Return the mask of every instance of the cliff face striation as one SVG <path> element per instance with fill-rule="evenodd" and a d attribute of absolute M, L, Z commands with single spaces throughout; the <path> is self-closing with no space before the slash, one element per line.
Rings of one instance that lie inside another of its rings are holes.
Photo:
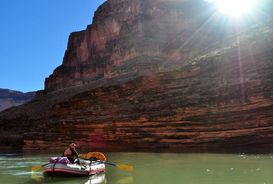
<path fill-rule="evenodd" d="M 272 151 L 272 44 L 272 19 L 270 6 L 260 7 L 265 13 L 252 20 L 234 22 L 218 15 L 206 2 L 198 0 L 107 0 L 95 13 L 92 24 L 85 30 L 71 34 L 63 62 L 45 82 L 45 90 L 39 93 L 34 100 L 18 108 L 8 110 L 0 114 L 0 124 L 3 129 L 19 136 L 16 141 L 23 140 L 23 149 L 63 149 L 71 141 L 77 141 L 82 149 L 121 151 L 228 151 L 232 152 L 245 151 Z M 49 147 L 54 141 L 54 148 Z"/>

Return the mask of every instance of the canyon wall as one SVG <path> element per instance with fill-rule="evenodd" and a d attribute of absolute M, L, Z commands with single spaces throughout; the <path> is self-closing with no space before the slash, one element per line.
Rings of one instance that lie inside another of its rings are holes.
<path fill-rule="evenodd" d="M 11 90 L 7 89 L 0 89 L 0 111 L 2 111 L 11 107 L 12 107 L 16 106 L 21 105 L 29 101 L 35 96 L 35 92 L 31 92 L 25 93 L 18 91 Z"/>
<path fill-rule="evenodd" d="M 194 0 L 193 2 L 187 1 L 172 1 L 120 0 L 108 0 L 95 12 L 92 25 L 87 26 L 86 30 L 72 33 L 69 38 L 67 49 L 65 53 L 62 65 L 57 68 L 50 77 L 46 79 L 45 86 L 45 91 L 51 91 L 66 87 L 82 85 L 101 78 L 112 78 L 116 76 L 135 76 L 139 73 L 143 75 L 149 72 L 156 72 L 160 70 L 161 60 L 171 60 L 170 65 L 176 64 L 176 61 L 181 63 L 188 53 L 180 53 L 177 48 L 172 48 L 169 44 L 179 37 L 186 41 L 199 26 L 199 17 L 201 17 L 199 9 L 207 5 L 200 1 Z M 155 61 L 146 61 L 142 59 L 135 61 L 140 56 L 156 57 Z M 120 67 L 129 62 L 131 66 L 124 70 L 115 68 Z"/>
<path fill-rule="evenodd" d="M 85 30 L 71 34 L 63 62 L 45 82 L 45 90 L 39 93 L 34 100 L 17 108 L 0 113 L 0 124 L 3 130 L 19 136 L 10 140 L 19 143 L 24 150 L 40 150 L 63 149 L 72 141 L 77 142 L 82 150 L 135 151 L 173 151 L 177 152 L 192 151 L 223 152 L 255 152 L 259 151 L 272 152 L 272 99 L 273 77 L 272 6 L 259 7 L 265 12 L 255 19 L 243 21 L 232 21 L 217 14 L 210 4 L 200 0 L 107 0 L 95 13 L 92 24 Z"/>

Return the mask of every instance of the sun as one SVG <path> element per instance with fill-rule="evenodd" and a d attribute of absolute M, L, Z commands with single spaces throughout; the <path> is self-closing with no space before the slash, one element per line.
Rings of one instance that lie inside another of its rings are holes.
<path fill-rule="evenodd" d="M 239 17 L 248 13 L 256 6 L 257 0 L 215 0 L 215 3 L 219 12 L 223 14 L 235 17 Z"/>

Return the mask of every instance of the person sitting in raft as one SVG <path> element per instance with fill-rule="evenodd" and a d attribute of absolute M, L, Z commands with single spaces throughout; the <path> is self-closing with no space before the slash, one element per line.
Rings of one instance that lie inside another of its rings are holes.
<path fill-rule="evenodd" d="M 77 153 L 76 149 L 77 145 L 75 143 L 71 143 L 69 147 L 69 148 L 66 149 L 63 154 L 62 157 L 67 157 L 69 161 L 73 164 L 75 163 L 80 164 L 79 159 L 78 153 Z"/>

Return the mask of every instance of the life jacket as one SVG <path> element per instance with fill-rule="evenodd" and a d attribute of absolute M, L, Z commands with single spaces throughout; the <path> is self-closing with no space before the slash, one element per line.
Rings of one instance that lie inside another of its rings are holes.
<path fill-rule="evenodd" d="M 64 152 L 63 156 L 67 157 L 68 156 L 74 156 L 71 154 L 73 154 L 70 148 L 67 148 Z"/>

